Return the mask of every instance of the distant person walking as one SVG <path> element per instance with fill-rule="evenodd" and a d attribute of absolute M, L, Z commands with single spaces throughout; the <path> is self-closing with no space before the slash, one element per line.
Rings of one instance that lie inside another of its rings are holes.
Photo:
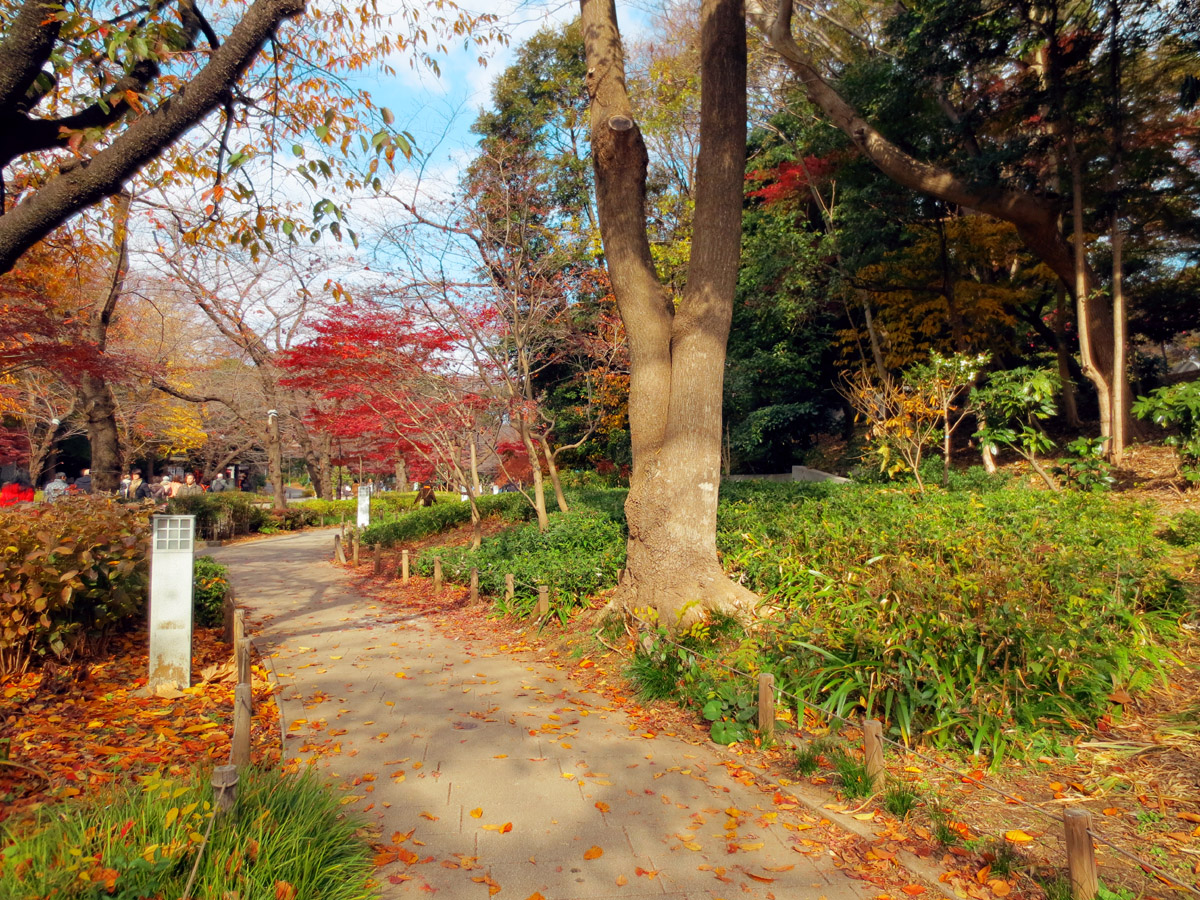
<path fill-rule="evenodd" d="M 223 473 L 218 473 L 213 479 L 210 486 L 210 491 L 214 493 L 224 492 L 229 490 L 229 485 L 224 477 Z"/>
<path fill-rule="evenodd" d="M 414 502 L 414 506 L 428 507 L 436 503 L 436 498 L 434 490 L 430 483 L 426 482 L 421 485 L 421 487 Z"/>
<path fill-rule="evenodd" d="M 84 468 L 75 482 L 75 486 L 78 492 L 88 494 L 93 493 L 93 484 L 90 472 L 90 468 Z"/>

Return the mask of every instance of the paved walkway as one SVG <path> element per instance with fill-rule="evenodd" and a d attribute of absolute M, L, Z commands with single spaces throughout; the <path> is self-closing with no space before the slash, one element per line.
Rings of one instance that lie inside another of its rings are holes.
<path fill-rule="evenodd" d="M 329 564 L 333 532 L 324 531 L 223 547 L 212 554 L 229 567 L 239 602 L 247 607 L 258 650 L 271 656 L 281 683 L 280 704 L 288 736 L 285 756 L 313 755 L 331 776 L 354 785 L 352 806 L 377 822 L 397 861 L 380 871 L 384 897 L 486 897 L 502 892 L 501 900 L 640 897 L 862 900 L 879 892 L 840 873 L 819 843 L 820 829 L 772 805 L 770 796 L 732 779 L 719 757 L 705 749 L 663 735 L 647 738 L 623 712 L 605 707 L 605 698 L 577 688 L 563 671 L 522 661 L 481 643 L 457 642 L 422 619 L 368 599 L 354 589 L 350 575 Z"/>

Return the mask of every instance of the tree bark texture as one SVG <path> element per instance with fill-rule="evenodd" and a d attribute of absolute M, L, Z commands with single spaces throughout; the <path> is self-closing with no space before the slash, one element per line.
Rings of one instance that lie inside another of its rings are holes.
<path fill-rule="evenodd" d="M 197 75 L 148 114 L 137 118 L 110 144 L 89 159 L 50 178 L 47 183 L 0 217 L 0 274 L 8 272 L 24 252 L 74 214 L 120 191 L 127 180 L 159 155 L 224 101 L 229 91 L 254 60 L 263 45 L 286 19 L 299 15 L 304 9 L 304 0 L 255 0 Z M 47 7 L 42 3 L 26 2 L 13 25 L 30 25 L 30 17 L 42 14 Z M 0 90 L 7 88 L 9 95 L 30 77 L 28 71 L 11 72 L 6 82 L 0 78 Z M 15 47 L 16 36 L 10 33 L 0 47 L 6 58 L 21 47 Z M 32 38 L 43 43 L 58 36 L 47 28 L 37 28 Z"/>
<path fill-rule="evenodd" d="M 720 478 L 722 381 L 740 247 L 746 132 L 746 40 L 742 0 L 703 0 L 701 10 L 701 149 L 697 160 L 695 226 L 686 287 L 677 308 L 657 278 L 646 230 L 645 185 L 648 157 L 626 90 L 623 53 L 613 0 L 581 0 L 591 111 L 591 135 L 601 233 L 614 293 L 628 335 L 631 364 L 628 406 L 634 465 L 626 510 L 629 532 L 627 565 L 616 602 L 628 610 L 655 609 L 662 625 L 684 626 L 712 608 L 748 617 L 757 601 L 754 595 L 725 577 L 716 554 L 716 516 Z"/>

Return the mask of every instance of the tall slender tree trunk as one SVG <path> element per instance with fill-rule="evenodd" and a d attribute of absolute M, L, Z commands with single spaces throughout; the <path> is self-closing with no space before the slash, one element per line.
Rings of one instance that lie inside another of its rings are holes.
<path fill-rule="evenodd" d="M 1061 407 L 1068 426 L 1072 428 L 1079 428 L 1082 424 L 1078 412 L 1075 385 L 1070 365 L 1070 354 L 1066 337 L 1066 287 L 1059 282 L 1056 286 L 1056 308 L 1054 334 L 1057 365 L 1061 388 L 1060 393 Z"/>
<path fill-rule="evenodd" d="M 555 495 L 556 502 L 561 513 L 569 512 L 569 507 L 561 483 L 559 471 L 552 452 L 546 432 L 542 431 L 538 435 L 541 449 L 546 461 L 548 471 Z"/>
<path fill-rule="evenodd" d="M 1123 285 L 1123 235 L 1120 224 L 1120 208 L 1122 165 L 1121 76 L 1120 66 L 1121 52 L 1119 34 L 1120 6 L 1118 0 L 1110 0 L 1110 76 L 1112 180 L 1110 238 L 1112 257 L 1113 353 L 1112 406 L 1112 438 L 1108 448 L 1110 461 L 1115 465 L 1121 464 L 1128 438 L 1127 424 L 1128 388 L 1126 373 L 1127 348 L 1126 343 L 1127 316 Z"/>
<path fill-rule="evenodd" d="M 396 491 L 402 491 L 407 490 L 408 485 L 407 464 L 404 454 L 398 454 L 395 465 Z"/>
<path fill-rule="evenodd" d="M 272 488 L 275 509 L 285 509 L 287 504 L 282 465 L 282 447 L 278 419 L 278 414 L 269 415 L 266 430 L 266 440 L 268 452 L 268 459 L 269 477 Z"/>
<path fill-rule="evenodd" d="M 1072 224 L 1074 247 L 1074 265 L 1078 331 L 1083 372 L 1096 388 L 1100 415 L 1102 436 L 1112 436 L 1112 398 L 1111 383 L 1101 370 L 1097 356 L 1098 345 L 1103 343 L 1094 331 L 1092 315 L 1094 299 L 1091 295 L 1092 284 L 1086 259 L 1085 235 L 1083 213 L 1082 163 L 1072 134 L 1068 130 L 1067 143 L 1072 186 Z M 1111 357 L 1111 327 L 1106 330 L 1109 336 L 1108 349 Z"/>
<path fill-rule="evenodd" d="M 544 483 L 538 451 L 533 441 L 529 423 L 523 411 L 518 420 L 518 430 L 530 464 L 534 490 L 534 507 L 539 529 L 543 532 L 547 530 L 549 524 L 545 501 Z"/>
<path fill-rule="evenodd" d="M 624 58 L 613 0 L 581 0 L 591 113 L 591 131 L 599 222 L 612 285 L 627 334 L 631 361 L 629 407 L 633 468 L 626 508 L 628 527 L 627 568 L 615 602 L 627 609 L 653 608 L 667 627 L 685 625 L 701 616 L 706 608 L 749 616 L 756 602 L 755 595 L 726 578 L 716 555 L 716 517 L 720 479 L 722 382 L 740 248 L 746 133 L 746 42 L 744 9 L 741 0 L 703 0 L 701 8 L 701 79 L 700 150 L 697 162 L 694 233 L 686 287 L 677 307 L 657 277 L 646 230 L 646 177 L 648 156 L 625 86 Z"/>

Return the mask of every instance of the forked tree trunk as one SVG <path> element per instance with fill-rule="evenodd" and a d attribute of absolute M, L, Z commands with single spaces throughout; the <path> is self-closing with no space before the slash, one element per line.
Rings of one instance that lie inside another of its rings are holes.
<path fill-rule="evenodd" d="M 658 279 L 646 231 L 645 188 L 648 157 L 625 86 L 624 59 L 613 0 L 581 0 L 591 113 L 591 134 L 600 227 L 613 289 L 628 337 L 631 365 L 628 407 L 634 467 L 625 511 L 629 528 L 627 568 L 615 602 L 627 609 L 655 608 L 662 624 L 672 628 L 694 621 L 708 608 L 749 617 L 757 597 L 725 577 L 716 554 L 716 520 L 719 486 L 723 371 L 740 248 L 746 134 L 746 38 L 742 0 L 701 0 L 701 147 L 697 163 L 695 225 L 686 288 L 677 308 Z"/>
<path fill-rule="evenodd" d="M 560 512 L 569 512 L 569 507 L 562 486 L 558 468 L 545 431 L 541 431 L 539 435 L 539 443 L 546 462 L 548 471 L 555 495 L 556 501 Z"/>

